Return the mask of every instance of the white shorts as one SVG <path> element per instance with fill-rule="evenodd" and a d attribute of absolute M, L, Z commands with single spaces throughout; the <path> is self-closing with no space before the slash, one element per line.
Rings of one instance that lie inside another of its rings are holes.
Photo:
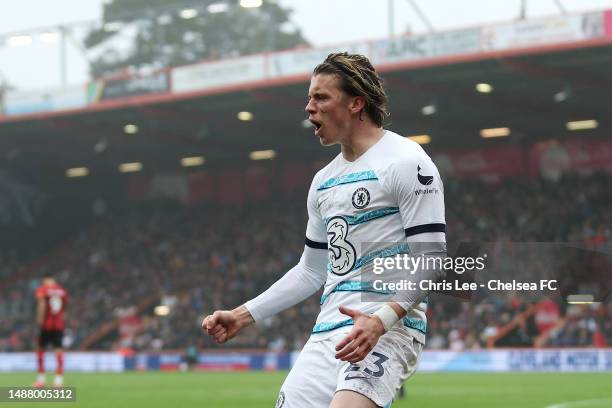
<path fill-rule="evenodd" d="M 403 382 L 415 372 L 422 346 L 403 330 L 393 329 L 381 337 L 374 348 L 365 359 L 355 365 L 335 359 L 335 347 L 347 333 L 343 332 L 320 341 L 308 340 L 281 388 L 275 408 L 328 408 L 335 392 L 341 390 L 352 390 L 367 397 L 380 407 L 389 406 Z"/>

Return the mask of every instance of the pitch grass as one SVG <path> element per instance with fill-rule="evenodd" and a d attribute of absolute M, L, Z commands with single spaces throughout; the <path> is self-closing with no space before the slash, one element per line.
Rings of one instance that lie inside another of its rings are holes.
<path fill-rule="evenodd" d="M 14 407 L 19 408 L 49 406 L 55 408 L 65 407 L 110 408 L 179 408 L 186 407 L 211 408 L 274 407 L 276 397 L 286 373 L 252 372 L 233 373 L 227 372 L 146 372 L 129 372 L 125 373 L 66 373 L 65 378 L 66 385 L 76 387 L 77 401 L 72 403 L 12 403 L 0 402 L 0 408 Z M 492 408 L 541 408 L 568 401 L 605 400 L 574 405 L 579 408 L 596 407 L 612 407 L 612 373 L 578 373 L 418 373 L 406 383 L 406 398 L 395 402 L 393 408 Z M 34 374 L 29 373 L 0 374 L 0 386 L 29 386 L 34 379 Z M 308 402 L 303 402 L 300 407 L 309 407 Z M 326 373 L 316 373 L 322 377 Z"/>

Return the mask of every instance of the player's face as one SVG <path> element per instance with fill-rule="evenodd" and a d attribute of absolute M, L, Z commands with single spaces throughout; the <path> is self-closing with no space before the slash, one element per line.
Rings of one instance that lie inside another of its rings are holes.
<path fill-rule="evenodd" d="M 339 86 L 339 79 L 336 75 L 330 74 L 319 74 L 312 77 L 308 93 L 308 103 L 305 108 L 309 115 L 309 119 L 315 127 L 315 135 L 319 137 L 320 143 L 325 146 L 341 143 L 350 135 L 351 127 L 351 98 L 342 91 Z"/>

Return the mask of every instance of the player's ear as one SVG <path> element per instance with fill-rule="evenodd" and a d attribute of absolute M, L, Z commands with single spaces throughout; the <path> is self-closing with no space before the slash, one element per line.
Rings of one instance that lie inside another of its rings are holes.
<path fill-rule="evenodd" d="M 359 113 L 361 111 L 365 110 L 365 98 L 362 96 L 354 96 L 356 97 L 352 97 L 349 106 L 350 111 L 355 114 Z"/>

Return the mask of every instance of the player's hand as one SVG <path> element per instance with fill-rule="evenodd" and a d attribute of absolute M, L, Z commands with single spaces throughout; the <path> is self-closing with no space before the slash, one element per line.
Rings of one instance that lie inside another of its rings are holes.
<path fill-rule="evenodd" d="M 340 312 L 352 318 L 354 322 L 354 326 L 347 336 L 337 344 L 335 358 L 354 364 L 364 359 L 374 347 L 385 331 L 382 323 L 378 317 L 370 314 L 368 314 L 341 306 L 339 309 Z"/>
<path fill-rule="evenodd" d="M 254 322 L 253 318 L 245 307 L 241 305 L 241 307 L 231 310 L 216 311 L 211 315 L 206 316 L 202 324 L 202 329 L 212 336 L 218 344 L 224 343 L 235 336 L 242 328 L 249 324 Z"/>

